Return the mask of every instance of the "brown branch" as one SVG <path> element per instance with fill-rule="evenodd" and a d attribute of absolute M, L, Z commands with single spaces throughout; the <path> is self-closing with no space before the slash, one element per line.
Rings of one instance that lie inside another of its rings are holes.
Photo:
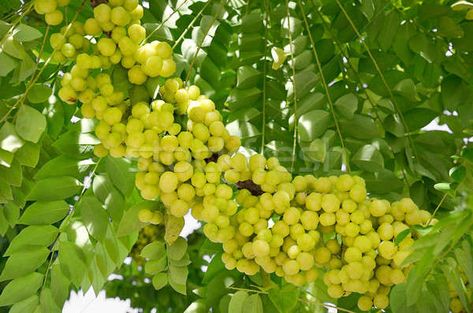
<path fill-rule="evenodd" d="M 236 184 L 239 190 L 240 189 L 246 189 L 250 191 L 252 195 L 257 196 L 259 196 L 263 194 L 264 193 L 260 186 L 256 184 L 251 180 L 247 180 L 243 181 L 240 181 L 237 183 Z"/>
<path fill-rule="evenodd" d="M 108 0 L 90 0 L 90 1 L 92 8 L 94 8 L 99 5 L 103 3 L 108 3 Z"/>

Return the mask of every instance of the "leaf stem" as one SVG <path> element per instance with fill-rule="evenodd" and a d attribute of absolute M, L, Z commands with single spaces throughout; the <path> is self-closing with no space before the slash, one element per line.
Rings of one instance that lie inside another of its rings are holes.
<path fill-rule="evenodd" d="M 210 3 L 211 2 L 213 2 L 210 0 L 206 2 L 206 3 L 198 13 L 191 21 L 182 34 L 181 32 L 181 34 L 175 42 L 172 48 L 174 49 L 178 44 L 185 36 L 190 29 L 192 29 L 192 28 L 194 24 L 202 14 L 203 12 Z"/>
<path fill-rule="evenodd" d="M 198 54 L 201 49 L 204 42 L 205 38 L 209 34 L 213 24 L 217 19 L 218 11 L 216 10 L 214 15 L 212 15 L 212 21 L 210 24 L 210 26 L 207 31 L 201 42 L 197 45 L 197 49 L 190 64 L 188 72 L 186 76 L 185 80 L 186 84 L 190 78 L 192 71 L 194 65 L 197 59 Z M 203 7 L 199 13 L 199 14 L 203 14 L 202 13 L 205 8 L 211 1 L 208 1 L 204 7 Z M 176 46 L 179 40 L 179 39 L 183 38 L 181 34 L 181 36 L 175 44 Z M 189 26 L 186 30 L 186 32 L 189 28 Z M 193 22 L 195 22 L 194 19 Z"/>
<path fill-rule="evenodd" d="M 37 60 L 37 66 L 38 66 L 40 61 L 46 44 L 47 38 L 48 35 L 50 30 L 50 26 L 48 25 L 46 28 L 46 30 L 43 39 L 41 47 L 38 53 Z"/>
<path fill-rule="evenodd" d="M 443 203 L 446 199 L 448 195 L 448 193 L 445 193 L 432 213 L 430 218 L 426 224 L 426 225 L 430 225 L 430 224 L 438 211 Z"/>
<path fill-rule="evenodd" d="M 58 234 L 51 245 L 51 250 L 49 262 L 48 266 L 45 273 L 43 283 L 41 289 L 41 290 L 44 289 L 53 262 L 54 256 L 54 248 L 56 244 L 59 239 L 61 232 L 60 230 Z M 102 159 L 99 159 L 92 170 L 89 175 L 91 178 L 94 176 L 97 169 Z M 86 185 L 84 185 L 78 198 L 75 203 L 79 202 L 82 197 L 87 190 L 88 189 Z M 63 219 L 63 223 L 72 216 L 75 210 L 75 206 L 72 206 L 71 210 L 69 211 L 67 216 Z"/>
<path fill-rule="evenodd" d="M 348 21 L 351 27 L 355 32 L 360 42 L 366 50 L 369 57 L 375 67 L 377 72 L 380 77 L 383 84 L 387 90 L 395 108 L 397 114 L 406 133 L 409 133 L 409 129 L 402 113 L 400 110 L 396 100 L 395 101 L 394 95 L 383 73 L 380 68 L 378 63 L 371 52 L 370 48 L 369 48 L 360 32 L 355 25 L 353 21 L 339 0 L 335 0 L 340 9 Z M 415 161 L 418 159 L 417 154 L 414 143 L 411 136 L 407 136 L 410 145 L 412 150 Z"/>
<path fill-rule="evenodd" d="M 329 303 L 322 303 L 318 301 L 317 300 L 316 296 L 312 294 L 308 291 L 304 290 L 305 293 L 311 296 L 315 299 L 315 301 L 311 301 L 306 299 L 300 298 L 298 298 L 298 301 L 308 304 L 314 304 L 318 306 L 323 307 L 327 309 L 335 309 L 342 312 L 351 313 L 356 313 L 356 312 L 336 306 L 335 304 Z M 244 291 L 250 293 L 254 293 L 259 294 L 268 295 L 268 292 L 263 290 L 250 289 L 246 288 L 236 287 L 231 286 L 227 288 L 229 289 L 239 291 Z"/>
<path fill-rule="evenodd" d="M 292 79 L 293 89 L 294 111 L 294 124 L 293 141 L 291 161 L 291 165 L 290 172 L 293 172 L 295 164 L 297 143 L 298 137 L 298 126 L 299 122 L 297 101 L 298 101 L 297 95 L 296 80 L 296 76 L 294 56 L 294 42 L 292 37 L 292 33 L 290 18 L 289 5 L 288 0 L 285 0 L 286 5 L 287 21 L 288 28 L 289 46 L 291 58 Z"/>
<path fill-rule="evenodd" d="M 269 5 L 268 6 L 267 0 L 263 0 L 263 4 L 265 8 L 265 20 L 266 24 L 264 36 L 265 44 L 263 60 L 263 79 L 262 102 L 262 133 L 261 142 L 260 153 L 264 155 L 265 142 L 266 138 L 266 91 L 267 61 L 266 59 L 267 55 L 267 51 L 269 43 L 268 36 L 268 30 L 270 26 L 269 14 L 270 10 L 268 9 Z"/>
<path fill-rule="evenodd" d="M 167 17 L 146 37 L 145 41 L 149 39 L 154 33 L 161 29 L 161 28 L 174 14 L 178 12 L 181 7 L 189 1 L 190 0 L 184 0 L 179 6 L 175 8 L 171 14 Z"/>
<path fill-rule="evenodd" d="M 296 0 L 300 8 L 304 22 L 305 27 L 309 38 L 320 75 L 321 79 L 327 98 L 332 116 L 333 117 L 336 129 L 344 154 L 346 154 L 347 150 L 345 147 L 345 143 L 343 138 L 338 120 L 334 109 L 334 105 L 331 97 L 327 81 L 326 80 L 317 50 L 312 34 L 311 34 L 305 11 L 302 4 L 300 0 Z M 348 173 L 352 172 L 351 171 L 350 164 L 349 160 L 345 160 L 345 165 Z"/>

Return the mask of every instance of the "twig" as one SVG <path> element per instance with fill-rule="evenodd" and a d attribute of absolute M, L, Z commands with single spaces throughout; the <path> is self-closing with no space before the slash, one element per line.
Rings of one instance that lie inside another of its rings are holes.
<path fill-rule="evenodd" d="M 346 151 L 344 140 L 342 136 L 340 126 L 337 117 L 335 113 L 334 106 L 330 93 L 329 89 L 328 84 L 323 73 L 323 69 L 319 57 L 315 44 L 315 42 L 310 31 L 310 28 L 307 19 L 305 11 L 300 1 L 301 0 L 297 0 L 298 3 L 301 10 L 302 15 L 308 36 L 311 43 L 312 48 L 320 75 L 321 79 L 327 98 L 332 115 L 340 142 L 344 153 L 348 152 Z M 348 173 L 351 172 L 349 159 L 345 161 L 346 168 Z"/>

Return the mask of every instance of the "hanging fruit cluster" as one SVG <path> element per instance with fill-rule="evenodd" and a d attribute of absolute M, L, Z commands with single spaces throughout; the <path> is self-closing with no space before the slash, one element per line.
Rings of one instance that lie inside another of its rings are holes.
<path fill-rule="evenodd" d="M 187 86 L 180 78 L 169 78 L 177 70 L 170 45 L 165 42 L 147 41 L 145 28 L 139 24 L 144 11 L 137 0 L 111 0 L 95 6 L 93 15 L 83 25 L 75 21 L 50 37 L 50 42 L 55 51 L 53 58 L 59 62 L 73 61 L 71 70 L 63 75 L 58 96 L 69 105 L 79 102 L 82 117 L 97 120 L 95 133 L 101 143 L 94 148 L 96 156 L 129 157 L 137 160 L 136 185 L 144 199 L 161 201 L 167 209 L 165 213 L 144 208 L 138 215 L 142 222 L 153 224 L 166 224 L 166 235 L 169 243 L 176 239 L 184 223 L 183 217 L 189 210 L 196 219 L 205 222 L 204 233 L 212 241 L 223 244 L 223 261 L 227 267 L 251 275 L 261 271 L 277 275 L 298 286 L 314 281 L 322 272 L 330 297 L 339 298 L 355 292 L 362 294 L 357 304 L 361 310 L 388 307 L 391 286 L 404 282 L 410 267 L 403 267 L 403 261 L 408 255 L 415 239 L 410 233 L 397 243 L 396 238 L 411 226 L 431 223 L 431 216 L 427 211 L 421 210 L 408 197 L 392 203 L 385 200 L 368 198 L 363 178 L 346 174 L 336 177 L 294 176 L 274 158 L 266 158 L 260 154 L 248 156 L 238 152 L 241 139 L 230 135 L 213 101 L 200 93 L 198 86 Z M 126 71 L 129 84 L 143 85 L 152 79 L 160 79 L 159 93 L 152 101 L 131 103 L 125 92 L 112 83 L 111 71 L 118 68 Z M 67 4 L 63 1 L 35 0 L 35 9 L 54 25 L 60 17 L 56 7 Z M 154 232 L 148 225 L 142 235 L 152 239 Z"/>

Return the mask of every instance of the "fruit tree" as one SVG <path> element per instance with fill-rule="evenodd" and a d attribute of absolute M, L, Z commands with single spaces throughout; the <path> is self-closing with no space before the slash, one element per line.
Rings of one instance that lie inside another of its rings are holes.
<path fill-rule="evenodd" d="M 231 0 L 25 0 L 10 0 L 0 3 L 0 252 L 0 313 L 59 313 L 72 290 L 92 290 L 127 299 L 141 312 L 287 313 L 292 312 L 473 312 L 473 302 L 473 2 L 436 0 Z"/>

